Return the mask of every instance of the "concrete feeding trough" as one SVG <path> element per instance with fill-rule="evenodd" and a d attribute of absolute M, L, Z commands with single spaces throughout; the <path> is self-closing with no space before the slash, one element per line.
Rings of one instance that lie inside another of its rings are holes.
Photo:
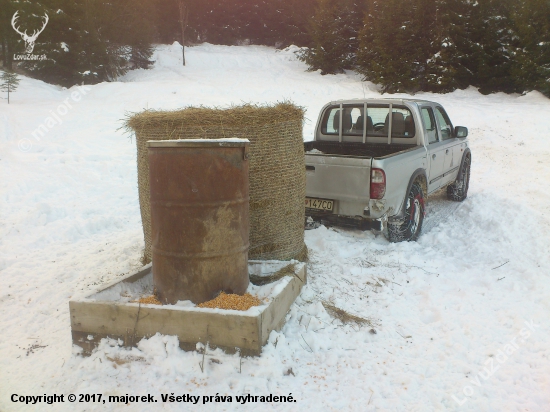
<path fill-rule="evenodd" d="M 269 278 L 292 262 L 290 274 L 263 286 L 250 285 L 249 292 L 259 297 L 264 303 L 260 306 L 253 307 L 245 311 L 200 308 L 188 301 L 181 301 L 173 305 L 158 305 L 133 302 L 144 296 L 153 295 L 153 277 L 151 265 L 146 266 L 138 272 L 131 274 L 101 288 L 91 295 L 69 302 L 73 343 L 81 347 L 84 354 L 90 354 L 97 346 L 102 338 L 108 337 L 121 340 L 124 346 L 136 346 L 141 339 L 150 337 L 158 333 L 166 335 L 176 335 L 179 339 L 180 347 L 185 350 L 195 350 L 198 343 L 208 344 L 212 347 L 218 347 L 230 353 L 240 350 L 242 355 L 259 355 L 272 330 L 279 330 L 284 324 L 286 315 L 307 280 L 306 267 L 303 262 L 261 261 L 249 261 L 249 274 L 257 279 Z"/>

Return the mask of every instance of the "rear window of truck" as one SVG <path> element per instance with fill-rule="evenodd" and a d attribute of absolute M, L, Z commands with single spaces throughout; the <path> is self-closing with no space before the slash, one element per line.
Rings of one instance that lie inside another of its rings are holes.
<path fill-rule="evenodd" d="M 366 118 L 366 135 L 376 137 L 384 137 L 388 136 L 390 124 L 389 105 L 368 105 L 367 110 L 366 117 L 363 114 L 364 109 L 363 105 L 343 105 L 342 112 L 342 136 L 362 136 Z M 392 105 L 391 136 L 397 138 L 413 138 L 415 135 L 415 124 L 410 110 L 404 106 Z M 340 119 L 340 106 L 334 106 L 328 108 L 324 114 L 321 126 L 321 133 L 325 135 L 339 135 Z"/>

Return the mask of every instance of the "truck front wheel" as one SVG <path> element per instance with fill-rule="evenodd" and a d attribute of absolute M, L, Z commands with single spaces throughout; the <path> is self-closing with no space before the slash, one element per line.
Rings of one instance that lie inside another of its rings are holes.
<path fill-rule="evenodd" d="M 466 199 L 469 186 L 470 175 L 471 159 L 470 155 L 468 153 L 465 158 L 461 168 L 455 181 L 451 185 L 447 186 L 447 196 L 449 200 L 457 201 L 461 202 Z"/>
<path fill-rule="evenodd" d="M 388 219 L 387 228 L 387 237 L 390 242 L 413 241 L 417 240 L 420 234 L 424 217 L 425 211 L 424 195 L 420 182 L 416 181 L 413 184 L 407 197 L 404 214 L 402 218 L 392 218 Z"/>

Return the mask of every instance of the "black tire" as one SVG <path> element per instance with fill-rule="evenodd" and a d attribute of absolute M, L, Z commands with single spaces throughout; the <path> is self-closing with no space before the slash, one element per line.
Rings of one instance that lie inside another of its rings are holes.
<path fill-rule="evenodd" d="M 447 186 L 447 197 L 449 200 L 461 202 L 466 199 L 469 186 L 470 174 L 471 161 L 471 157 L 468 153 L 465 158 L 461 168 L 455 181 L 451 185 Z"/>
<path fill-rule="evenodd" d="M 420 182 L 416 181 L 413 184 L 407 196 L 403 218 L 397 219 L 389 219 L 387 225 L 388 240 L 391 242 L 416 241 L 420 235 L 425 212 L 424 194 Z"/>

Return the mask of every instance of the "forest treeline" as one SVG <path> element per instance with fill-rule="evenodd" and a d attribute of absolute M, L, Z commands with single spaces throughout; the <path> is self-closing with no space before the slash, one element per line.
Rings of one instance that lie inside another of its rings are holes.
<path fill-rule="evenodd" d="M 293 44 L 303 48 L 299 56 L 313 70 L 320 70 L 324 74 L 340 73 L 344 70 L 355 70 L 369 80 L 380 85 L 385 92 L 448 91 L 473 85 L 483 93 L 540 91 L 550 97 L 550 0 L 36 0 L 0 0 L 0 57 L 4 68 L 23 70 L 35 77 L 64 86 L 113 80 L 133 68 L 148 68 L 152 63 L 153 44 L 178 42 L 190 45 L 206 42 L 217 44 L 258 44 L 281 47 Z M 48 25 L 36 40 L 33 54 L 47 57 L 39 61 L 21 61 L 16 58 L 25 52 L 25 41 L 12 27 L 12 18 L 17 11 L 19 31 L 31 34 L 42 27 L 47 13 Z"/>
<path fill-rule="evenodd" d="M 445 92 L 473 85 L 483 93 L 498 92 L 523 92 L 536 89 L 550 96 L 550 1 L 545 0 L 348 0 L 320 0 L 310 24 L 311 46 L 302 56 L 311 69 L 319 69 L 326 73 L 335 73 L 347 69 L 355 69 L 367 79 L 382 86 L 383 91 L 394 92 L 436 91 Z"/>

